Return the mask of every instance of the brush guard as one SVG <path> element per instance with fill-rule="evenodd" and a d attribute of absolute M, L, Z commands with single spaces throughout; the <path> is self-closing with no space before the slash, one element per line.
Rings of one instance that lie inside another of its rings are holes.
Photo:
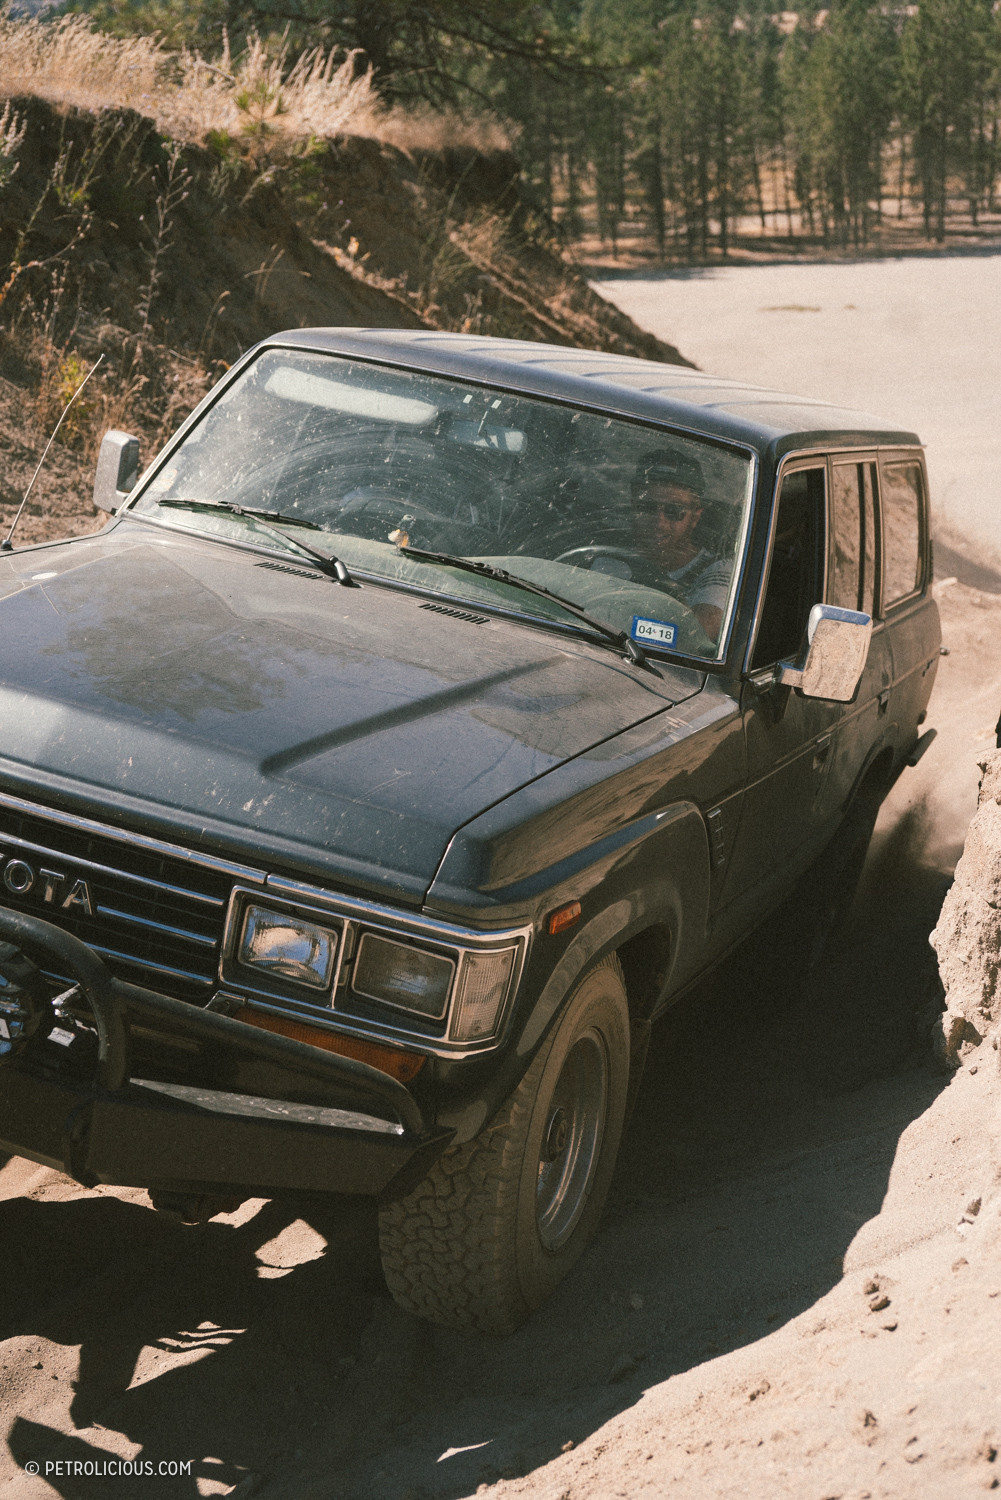
<path fill-rule="evenodd" d="M 450 1142 L 452 1132 L 430 1128 L 416 1100 L 403 1085 L 375 1068 L 113 978 L 88 945 L 44 920 L 0 908 L 0 1015 L 8 1046 L 0 1055 L 0 1148 L 65 1172 L 86 1187 L 104 1184 L 146 1188 L 156 1195 L 273 1196 L 286 1192 L 331 1192 L 393 1197 L 406 1193 Z M 70 987 L 49 1000 L 43 975 L 56 976 Z"/>

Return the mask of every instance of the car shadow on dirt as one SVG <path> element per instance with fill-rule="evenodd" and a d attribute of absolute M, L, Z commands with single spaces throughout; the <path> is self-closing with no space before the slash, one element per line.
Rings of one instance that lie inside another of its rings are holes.
<path fill-rule="evenodd" d="M 586 1437 L 660 1381 L 760 1339 L 808 1309 L 840 1279 L 845 1251 L 862 1224 L 879 1212 L 900 1134 L 931 1102 L 945 1081 L 918 1038 L 918 1013 L 934 1003 L 935 969 L 927 939 L 948 881 L 921 863 L 919 813 L 897 824 L 871 858 L 848 936 L 825 959 L 813 983 L 787 960 L 793 940 L 782 914 L 659 1025 L 601 1234 L 569 1280 L 527 1326 L 506 1340 L 481 1340 L 415 1322 L 391 1303 L 378 1275 L 372 1206 L 360 1202 L 269 1204 L 243 1225 L 171 1226 L 139 1205 L 102 1195 L 55 1203 L 22 1198 L 0 1204 L 0 1248 L 6 1269 L 2 1335 L 81 1346 L 74 1392 L 59 1391 L 44 1367 L 21 1397 L 9 1440 L 13 1460 L 69 1464 L 47 1478 L 53 1492 L 68 1497 L 108 1494 L 107 1462 L 192 1460 L 187 1475 L 114 1479 L 115 1495 L 195 1496 L 208 1480 L 271 1500 L 338 1495 L 360 1500 L 457 1500 L 500 1478 L 529 1473 Z M 303 1221 L 328 1242 L 322 1258 L 274 1268 L 268 1248 L 295 1221 Z M 78 1435 L 65 1434 L 67 1406 Z"/>

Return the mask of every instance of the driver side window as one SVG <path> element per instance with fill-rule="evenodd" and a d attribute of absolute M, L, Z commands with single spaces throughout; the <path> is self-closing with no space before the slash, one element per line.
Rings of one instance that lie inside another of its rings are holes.
<path fill-rule="evenodd" d="M 756 670 L 796 656 L 802 646 L 811 607 L 823 599 L 824 563 L 826 543 L 825 525 L 826 467 L 820 466 L 788 474 L 782 479 L 768 580 L 751 668 Z"/>

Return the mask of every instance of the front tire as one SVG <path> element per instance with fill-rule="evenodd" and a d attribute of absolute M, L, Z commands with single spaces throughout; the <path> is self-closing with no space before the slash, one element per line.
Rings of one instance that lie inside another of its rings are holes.
<path fill-rule="evenodd" d="M 519 1326 L 567 1274 L 595 1233 L 611 1179 L 623 1126 L 629 1071 L 629 1014 L 621 969 L 614 955 L 598 963 L 578 985 L 548 1040 L 502 1109 L 473 1141 L 448 1150 L 409 1196 L 385 1206 L 380 1213 L 380 1248 L 387 1285 L 400 1307 L 432 1321 L 465 1330 L 504 1334 Z"/>

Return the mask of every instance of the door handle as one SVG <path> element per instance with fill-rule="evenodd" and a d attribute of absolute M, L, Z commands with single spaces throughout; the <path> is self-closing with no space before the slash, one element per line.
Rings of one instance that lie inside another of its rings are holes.
<path fill-rule="evenodd" d="M 827 758 L 831 747 L 831 735 L 828 734 L 817 741 L 814 748 L 813 766 L 815 770 L 820 770 Z"/>
<path fill-rule="evenodd" d="M 887 709 L 891 691 L 887 688 L 882 690 L 878 695 L 878 716 L 884 714 Z"/>

